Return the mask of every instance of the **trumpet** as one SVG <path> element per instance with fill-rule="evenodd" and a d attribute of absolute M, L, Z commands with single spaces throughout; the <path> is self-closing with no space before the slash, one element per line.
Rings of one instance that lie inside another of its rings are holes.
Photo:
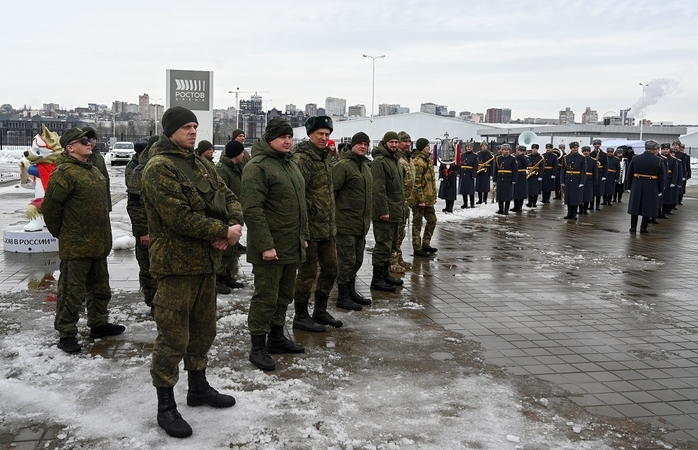
<path fill-rule="evenodd" d="M 528 168 L 529 172 L 526 177 L 527 181 L 530 178 L 539 174 L 540 166 L 540 165 L 544 160 L 545 159 L 541 157 L 541 159 L 534 165 Z"/>
<path fill-rule="evenodd" d="M 494 159 L 493 155 L 489 160 L 480 164 L 478 168 L 477 174 L 485 173 L 485 172 L 489 171 L 490 167 L 491 164 Z"/>

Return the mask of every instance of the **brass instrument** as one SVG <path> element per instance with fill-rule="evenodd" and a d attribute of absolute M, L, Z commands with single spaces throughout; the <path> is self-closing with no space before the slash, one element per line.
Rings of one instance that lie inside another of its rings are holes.
<path fill-rule="evenodd" d="M 489 170 L 491 164 L 494 159 L 495 155 L 491 155 L 493 156 L 487 161 L 479 164 L 478 170 L 477 173 L 478 174 L 484 173 Z"/>
<path fill-rule="evenodd" d="M 545 160 L 541 155 L 541 159 L 534 165 L 528 167 L 529 171 L 529 172 L 526 177 L 527 180 L 533 176 L 537 176 L 539 174 L 540 168 L 540 164 Z"/>

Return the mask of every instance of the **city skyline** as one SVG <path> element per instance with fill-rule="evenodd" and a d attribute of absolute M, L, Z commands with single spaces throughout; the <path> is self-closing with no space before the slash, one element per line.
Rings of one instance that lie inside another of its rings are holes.
<path fill-rule="evenodd" d="M 27 8 L 16 1 L 5 6 L 0 24 L 7 36 L 23 36 L 5 48 L 3 59 L 10 62 L 0 74 L 1 101 L 17 107 L 54 102 L 71 109 L 93 101 L 104 105 L 146 91 L 153 98 L 165 98 L 166 69 L 210 70 L 214 72 L 214 109 L 224 109 L 236 103 L 231 90 L 266 92 L 267 109 L 283 110 L 286 104 L 322 103 L 323 98 L 334 96 L 347 99 L 347 106 L 363 104 L 368 112 L 382 104 L 399 104 L 416 112 L 425 101 L 448 106 L 449 110 L 483 112 L 492 107 L 509 107 L 517 117 L 556 117 L 560 109 L 568 106 L 579 114 L 590 105 L 601 115 L 631 107 L 631 115 L 639 113 L 644 83 L 648 84 L 644 118 L 683 124 L 698 124 L 698 86 L 694 81 L 698 72 L 697 32 L 690 19 L 698 15 L 698 4 L 684 0 L 667 1 L 567 2 L 553 0 L 541 5 L 500 0 L 479 4 L 450 0 L 401 2 L 392 0 L 378 3 L 361 0 L 352 3 L 311 1 L 291 7 L 276 0 L 255 4 L 203 0 L 192 10 L 179 0 L 166 5 L 128 0 L 114 4 L 75 1 L 66 6 L 43 0 L 37 0 L 31 10 L 55 23 L 69 24 L 78 18 L 90 27 L 62 26 L 60 32 L 45 34 L 26 30 Z M 375 105 L 372 101 L 372 64 L 364 55 L 387 55 L 375 64 Z M 230 28 L 230 19 L 239 15 L 245 17 Z M 654 87 L 662 87 L 656 98 L 651 96 Z M 285 14 L 268 14 L 281 8 Z"/>

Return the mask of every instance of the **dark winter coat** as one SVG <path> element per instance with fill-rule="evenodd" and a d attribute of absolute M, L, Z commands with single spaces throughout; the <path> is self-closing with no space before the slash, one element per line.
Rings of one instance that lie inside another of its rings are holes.
<path fill-rule="evenodd" d="M 373 189 L 373 179 L 367 158 L 349 151 L 341 153 L 340 160 L 332 169 L 333 188 L 335 198 L 337 229 L 338 234 L 357 236 L 366 236 L 369 230 L 371 222 L 372 195 Z"/>
<path fill-rule="evenodd" d="M 476 176 L 479 166 L 479 160 L 477 156 L 474 152 L 465 152 L 461 156 L 459 176 L 460 180 L 458 193 L 462 195 L 474 195 L 475 191 L 475 182 Z"/>
<path fill-rule="evenodd" d="M 528 196 L 536 196 L 540 194 L 542 189 L 542 181 L 538 179 L 543 177 L 545 166 L 545 162 L 543 156 L 540 154 L 531 154 L 529 157 L 529 162 L 528 171 L 531 176 L 526 177 L 527 180 Z"/>
<path fill-rule="evenodd" d="M 389 214 L 389 222 L 402 222 L 404 219 L 404 207 L 405 203 L 404 192 L 404 183 L 402 173 L 397 160 L 397 152 L 393 153 L 388 150 L 381 141 L 377 146 L 373 148 L 372 153 L 373 160 L 371 164 L 371 171 L 373 179 L 372 206 L 372 221 L 380 221 L 380 216 Z"/>
<path fill-rule="evenodd" d="M 496 185 L 496 201 L 510 201 L 514 199 L 514 185 L 517 175 L 517 161 L 515 157 L 511 155 L 505 157 L 502 155 L 498 155 L 493 162 L 494 168 L 494 177 Z"/>
<path fill-rule="evenodd" d="M 517 200 L 527 199 L 528 196 L 527 181 L 526 177 L 527 173 L 527 168 L 529 164 L 529 160 L 525 154 L 518 154 L 515 156 L 517 163 L 517 169 L 516 173 L 513 198 Z"/>
<path fill-rule="evenodd" d="M 570 153 L 562 157 L 560 173 L 561 184 L 565 185 L 564 200 L 566 205 L 577 206 L 583 204 L 583 186 L 586 181 L 587 166 L 585 157 L 578 153 Z"/>
<path fill-rule="evenodd" d="M 459 167 L 454 164 L 445 165 L 441 164 L 439 168 L 439 179 L 441 180 L 438 193 L 438 198 L 451 201 L 456 199 L 458 191 L 457 187 Z"/>
<path fill-rule="evenodd" d="M 654 217 L 657 215 L 659 206 L 659 195 L 663 188 L 665 180 L 665 175 L 662 160 L 651 151 L 645 151 L 644 153 L 634 156 L 631 161 L 628 167 L 628 183 L 630 190 L 630 198 L 627 212 L 632 215 L 638 215 L 648 217 Z"/>
<path fill-rule="evenodd" d="M 588 203 L 592 202 L 594 197 L 597 184 L 599 170 L 598 169 L 597 161 L 589 156 L 590 157 L 585 157 L 586 163 L 586 179 L 584 183 L 583 192 L 583 196 L 582 203 Z"/>
<path fill-rule="evenodd" d="M 542 178 L 543 176 L 542 187 L 542 192 L 551 192 L 556 190 L 556 184 L 555 182 L 559 172 L 558 169 L 558 158 L 556 154 L 552 152 L 547 152 L 542 155 L 545 160 L 544 164 L 544 168 L 545 169 L 541 168 Z"/>
<path fill-rule="evenodd" d="M 488 151 L 481 151 L 477 153 L 478 161 L 478 170 L 476 174 L 476 180 L 475 191 L 481 193 L 489 193 L 491 189 L 491 178 L 494 172 L 494 155 Z"/>

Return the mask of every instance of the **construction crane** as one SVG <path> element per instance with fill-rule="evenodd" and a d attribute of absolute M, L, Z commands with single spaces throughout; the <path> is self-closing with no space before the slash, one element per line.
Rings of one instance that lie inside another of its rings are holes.
<path fill-rule="evenodd" d="M 229 93 L 235 93 L 236 99 L 236 128 L 239 128 L 239 94 L 241 93 L 245 94 L 248 93 L 255 94 L 264 93 L 268 93 L 268 91 L 240 91 L 240 90 L 239 86 L 233 91 L 229 91 Z"/>

